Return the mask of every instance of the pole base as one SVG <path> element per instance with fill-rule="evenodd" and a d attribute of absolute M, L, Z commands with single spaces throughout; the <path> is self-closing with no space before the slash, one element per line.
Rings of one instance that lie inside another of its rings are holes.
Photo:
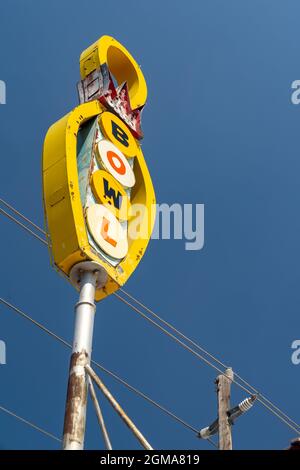
<path fill-rule="evenodd" d="M 93 261 L 84 261 L 76 264 L 72 267 L 70 272 L 69 277 L 71 284 L 75 287 L 77 291 L 80 291 L 80 283 L 83 272 L 91 271 L 96 273 L 96 290 L 100 289 L 106 284 L 108 276 L 104 268 L 99 264 Z"/>

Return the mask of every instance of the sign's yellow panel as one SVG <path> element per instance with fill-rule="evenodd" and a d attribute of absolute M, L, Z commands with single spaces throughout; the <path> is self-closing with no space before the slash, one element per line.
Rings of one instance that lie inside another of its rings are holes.
<path fill-rule="evenodd" d="M 107 273 L 107 283 L 96 291 L 96 301 L 116 290 L 125 283 L 136 267 L 144 253 L 153 229 L 155 213 L 155 195 L 149 172 L 140 146 L 141 130 L 140 126 L 141 108 L 146 102 L 146 83 L 138 65 L 125 48 L 112 38 L 105 36 L 81 55 L 81 81 L 78 85 L 81 104 L 50 127 L 45 138 L 43 153 L 43 194 L 49 244 L 54 264 L 68 279 L 73 266 L 82 261 L 89 260 L 98 263 Z M 129 82 L 115 90 L 112 72 L 117 81 L 123 80 Z M 95 80 L 99 85 L 95 89 Z M 138 103 L 139 108 L 134 107 Z"/>

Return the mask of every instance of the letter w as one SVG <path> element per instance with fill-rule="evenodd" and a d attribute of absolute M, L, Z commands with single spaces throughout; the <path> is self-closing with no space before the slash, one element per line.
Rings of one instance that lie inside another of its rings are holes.
<path fill-rule="evenodd" d="M 113 199 L 113 203 L 115 207 L 115 208 L 120 209 L 120 208 L 122 201 L 122 196 L 120 192 L 118 191 L 117 195 L 116 192 L 113 188 L 109 188 L 109 184 L 107 180 L 105 179 L 103 179 L 104 185 L 104 194 L 105 198 Z"/>

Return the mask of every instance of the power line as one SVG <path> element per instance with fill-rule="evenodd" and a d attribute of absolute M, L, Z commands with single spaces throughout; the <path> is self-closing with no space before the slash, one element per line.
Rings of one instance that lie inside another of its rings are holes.
<path fill-rule="evenodd" d="M 56 436 L 40 427 L 24 418 L 11 411 L 6 408 L 2 406 L 0 406 L 0 410 L 13 417 L 20 421 L 36 430 L 41 433 L 61 443 L 61 439 L 60 439 Z"/>
<path fill-rule="evenodd" d="M 37 239 L 44 244 L 48 246 L 48 244 L 46 240 L 45 240 L 35 233 L 21 222 L 19 221 L 14 217 L 5 211 L 4 209 L 0 208 L 0 213 L 1 213 L 20 226 L 29 233 Z"/>
<path fill-rule="evenodd" d="M 127 388 L 156 407 L 175 420 L 184 426 L 188 429 L 198 434 L 199 430 L 198 430 L 193 426 L 189 424 L 171 412 L 161 405 L 156 402 L 152 399 L 139 390 L 134 387 L 124 380 L 119 377 L 115 374 L 104 367 L 97 362 L 93 360 L 91 362 L 95 365 L 100 369 L 112 377 Z"/>
<path fill-rule="evenodd" d="M 251 385 L 240 376 L 235 374 L 238 379 L 246 385 L 246 387 L 235 380 L 233 383 L 243 390 L 249 393 L 255 392 L 258 396 L 257 400 L 267 409 L 292 429 L 299 434 L 300 430 L 300 426 L 280 409 Z M 150 322 L 160 329 L 166 334 L 186 349 L 210 366 L 222 374 L 225 373 L 201 355 L 196 352 L 158 324 L 149 318 L 143 313 L 129 302 L 117 294 L 115 293 L 114 295 Z M 141 306 L 149 313 L 151 314 L 175 332 L 181 337 L 187 341 L 223 367 L 226 368 L 225 364 L 213 355 L 179 331 L 169 323 L 164 320 L 143 304 L 125 291 L 121 289 L 122 292 Z M 0 209 L 1 212 L 19 225 L 45 244 L 48 245 L 47 241 L 43 239 L 29 229 L 15 218 L 2 209 Z M 33 222 L 11 206 L 11 205 L 0 199 L 4 204 L 34 227 L 37 226 Z M 46 232 L 39 228 L 39 231 L 43 233 L 47 236 Z M 252 391 L 247 388 L 248 386 Z"/>
<path fill-rule="evenodd" d="M 32 226 L 41 233 L 45 235 L 47 233 L 36 224 L 29 219 L 23 214 L 16 209 L 6 201 L 1 198 L 0 199 L 0 203 L 7 207 L 9 209 L 14 213 L 17 215 Z"/>
<path fill-rule="evenodd" d="M 0 302 L 2 303 L 17 313 L 21 316 L 26 319 L 46 333 L 50 336 L 57 340 L 69 348 L 72 348 L 71 344 L 66 341 L 62 338 L 54 333 L 43 325 L 37 321 L 35 320 L 23 311 L 17 307 L 6 300 L 0 297 Z"/>
<path fill-rule="evenodd" d="M 229 367 L 226 365 L 213 355 L 205 349 L 196 343 L 181 332 L 177 329 L 171 324 L 163 319 L 157 314 L 146 306 L 143 303 L 127 292 L 122 288 L 119 288 L 119 292 L 120 291 L 133 301 L 140 306 L 163 324 L 173 331 L 188 342 L 204 353 L 220 365 L 225 368 Z M 246 383 L 246 385 L 250 385 L 248 384 Z"/>
<path fill-rule="evenodd" d="M 155 326 L 165 334 L 179 344 L 185 349 L 190 352 L 211 367 L 223 375 L 225 375 L 224 371 L 207 359 L 200 354 L 195 351 L 171 333 L 156 322 L 147 316 L 140 310 L 125 299 L 115 292 L 114 295 L 115 296 L 131 308 L 142 317 L 149 322 Z M 292 424 L 292 420 L 290 418 L 286 419 L 264 402 L 262 398 L 258 395 L 257 399 L 260 403 L 289 427 L 298 434 L 300 434 L 300 426 L 296 423 L 297 428 Z M 235 379 L 231 381 L 244 391 L 250 394 L 252 393 L 248 388 L 238 382 Z"/>
<path fill-rule="evenodd" d="M 118 289 L 129 298 L 162 323 L 199 350 L 204 353 L 225 369 L 229 367 L 204 348 L 194 341 L 192 340 L 177 329 L 171 324 L 162 318 L 152 310 L 147 307 L 143 303 L 127 292 L 123 288 Z M 270 405 L 283 416 L 293 424 L 300 429 L 300 426 L 281 410 L 264 395 L 243 378 L 235 371 L 234 373 L 235 377 L 239 379 L 245 385 L 251 389 L 254 394 L 258 396 L 268 404 Z"/>
<path fill-rule="evenodd" d="M 149 322 L 154 325 L 165 334 L 171 338 L 185 349 L 190 352 L 220 373 L 223 374 L 224 371 L 219 368 L 213 364 L 208 360 L 188 346 L 175 336 L 157 323 L 153 320 L 145 315 L 144 313 L 121 296 L 115 292 L 112 294 L 116 297 L 131 308 L 137 313 Z M 245 388 L 243 389 L 249 393 L 249 391 Z"/>
<path fill-rule="evenodd" d="M 99 362 L 92 360 L 91 362 L 97 367 L 104 372 L 112 377 L 117 381 L 122 384 L 131 391 L 142 398 L 146 401 L 154 406 L 167 415 L 198 435 L 199 430 L 182 419 L 158 403 L 136 388 L 131 385 L 119 376 L 103 366 Z M 7 306 L 10 309 L 36 326 L 50 336 L 58 341 L 62 344 L 70 349 L 72 348 L 72 345 L 64 339 L 49 329 L 39 322 L 35 320 L 27 314 L 22 310 L 6 300 L 0 297 L 0 302 Z"/>

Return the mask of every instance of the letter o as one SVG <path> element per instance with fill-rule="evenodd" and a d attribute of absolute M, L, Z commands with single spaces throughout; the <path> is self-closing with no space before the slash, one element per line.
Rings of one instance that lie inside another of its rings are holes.
<path fill-rule="evenodd" d="M 126 188 L 130 188 L 134 186 L 135 182 L 135 176 L 133 171 L 128 161 L 121 151 L 117 147 L 107 140 L 102 140 L 97 143 L 96 154 L 99 165 L 107 171 L 122 185 Z"/>

